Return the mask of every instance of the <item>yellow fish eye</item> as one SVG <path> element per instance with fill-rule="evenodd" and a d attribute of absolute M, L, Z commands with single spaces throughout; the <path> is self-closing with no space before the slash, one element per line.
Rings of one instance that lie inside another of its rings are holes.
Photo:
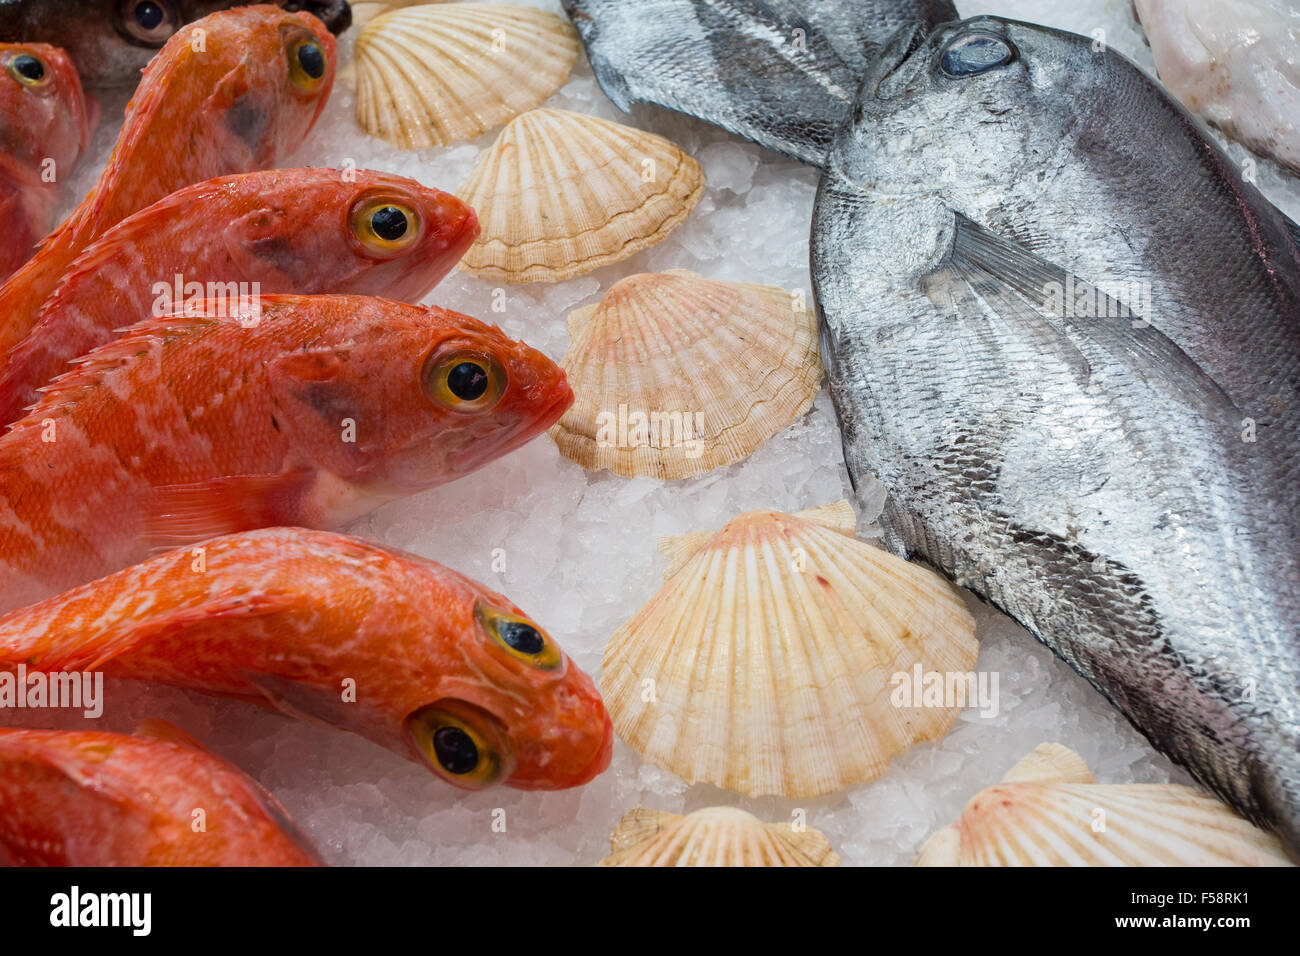
<path fill-rule="evenodd" d="M 439 776 L 456 786 L 466 789 L 483 789 L 508 776 L 510 768 L 504 727 L 488 712 L 464 701 L 447 699 L 422 708 L 406 719 L 408 731 L 416 747 Z"/>
<path fill-rule="evenodd" d="M 493 407 L 500 399 L 505 390 L 506 374 L 500 363 L 490 355 L 470 350 L 460 350 L 444 356 L 433 355 L 427 363 L 424 382 L 425 393 L 434 401 L 454 411 L 469 412 L 482 411 Z"/>
<path fill-rule="evenodd" d="M 488 606 L 480 605 L 476 609 L 476 618 L 495 644 L 504 650 L 510 657 L 542 670 L 556 670 L 563 664 L 563 657 L 558 647 L 540 628 L 524 617 Z"/>
<path fill-rule="evenodd" d="M 305 37 L 291 43 L 289 49 L 290 78 L 295 86 L 305 92 L 314 92 L 322 86 L 328 67 L 328 62 L 324 49 L 314 37 Z"/>
<path fill-rule="evenodd" d="M 395 200 L 371 197 L 357 202 L 351 215 L 351 228 L 353 235 L 366 252 L 378 258 L 394 258 L 408 251 L 419 239 L 421 228 L 420 216 L 409 206 Z"/>
<path fill-rule="evenodd" d="M 36 87 L 48 83 L 50 79 L 50 72 L 42 60 L 34 55 L 24 51 L 19 51 L 8 54 L 4 61 L 4 66 L 9 75 L 23 87 Z"/>

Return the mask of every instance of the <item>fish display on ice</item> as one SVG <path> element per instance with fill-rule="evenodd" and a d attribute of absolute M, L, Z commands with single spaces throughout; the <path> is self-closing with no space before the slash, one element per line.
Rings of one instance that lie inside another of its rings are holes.
<path fill-rule="evenodd" d="M 814 209 L 812 264 L 828 381 L 843 434 L 845 460 L 855 483 L 877 475 L 888 492 L 881 521 L 890 550 L 928 561 L 1018 619 L 1098 688 L 1159 748 L 1250 819 L 1275 829 L 1295 854 L 1300 850 L 1300 260 L 1295 226 L 1268 203 L 1188 114 L 1132 63 L 1084 38 L 1028 24 L 979 18 L 927 31 L 906 27 L 880 52 L 832 149 Z"/>
<path fill-rule="evenodd" d="M 197 549 L 183 548 L 0 618 L 0 668 L 66 672 L 96 670 L 106 675 L 159 682 L 246 699 L 353 732 L 423 764 L 455 786 L 476 790 L 499 783 L 522 789 L 560 789 L 584 784 L 610 763 L 614 730 L 597 690 L 547 633 L 506 598 L 436 563 L 354 538 L 293 528 L 273 528 L 206 541 Z"/>
<path fill-rule="evenodd" d="M 212 299 L 188 312 L 143 320 L 122 337 L 98 349 L 50 386 L 35 409 L 0 439 L 0 611 L 22 606 L 136 563 L 156 549 L 273 524 L 334 528 L 392 499 L 443 484 L 475 470 L 521 445 L 554 424 L 573 401 L 562 370 L 545 356 L 474 319 L 448 311 L 362 296 L 266 296 L 249 313 Z"/>
<path fill-rule="evenodd" d="M 871 54 L 903 23 L 919 22 L 929 27 L 958 17 L 951 0 L 562 0 L 580 36 L 602 90 L 625 112 L 636 102 L 649 102 L 695 116 L 814 166 L 821 166 L 835 130 L 847 113 Z"/>
<path fill-rule="evenodd" d="M 6 227 L 0 243 L 0 283 L 31 257 L 39 240 L 49 231 L 64 182 L 87 147 L 97 117 L 94 105 L 84 94 L 75 69 L 64 51 L 44 44 L 0 44 L 0 214 Z"/>
<path fill-rule="evenodd" d="M 0 729 L 0 866 L 315 866 L 322 861 L 273 796 L 239 769 L 199 747 L 178 730 L 158 721 L 148 721 L 135 736 L 104 732 Z M 196 811 L 202 811 L 202 826 L 196 826 Z"/>
<path fill-rule="evenodd" d="M 29 333 L 47 296 L 86 247 L 113 224 L 187 185 L 221 176 L 271 167 L 296 147 L 311 129 L 331 90 L 335 65 L 335 40 L 313 16 L 263 5 L 217 12 L 195 24 L 201 35 L 176 34 L 152 60 L 129 105 L 118 142 L 98 182 L 66 221 L 44 241 L 39 252 L 0 287 L 0 356 Z"/>
<path fill-rule="evenodd" d="M 1184 105 L 1254 151 L 1300 173 L 1300 7 L 1292 0 L 1134 0 L 1133 8 L 1146 32 L 1162 83 Z"/>
<path fill-rule="evenodd" d="M 96 87 L 133 85 L 138 81 L 140 72 L 161 47 L 182 27 L 216 11 L 247 4 L 234 0 L 0 0 L 0 42 L 44 42 L 59 45 L 70 53 L 85 85 Z M 346 0 L 307 0 L 303 2 L 279 2 L 275 5 L 291 11 L 302 10 L 320 18 L 333 35 L 343 32 L 351 23 L 351 10 Z"/>
<path fill-rule="evenodd" d="M 236 174 L 186 187 L 116 224 L 96 239 L 76 261 L 44 305 L 31 332 L 0 361 L 0 425 L 16 421 L 39 397 L 38 389 L 67 369 L 67 362 L 114 338 L 127 316 L 159 315 L 224 294 L 229 301 L 277 293 L 345 293 L 379 295 L 405 302 L 419 301 L 452 269 L 479 233 L 475 212 L 456 197 L 402 177 L 369 171 L 310 168 Z"/>

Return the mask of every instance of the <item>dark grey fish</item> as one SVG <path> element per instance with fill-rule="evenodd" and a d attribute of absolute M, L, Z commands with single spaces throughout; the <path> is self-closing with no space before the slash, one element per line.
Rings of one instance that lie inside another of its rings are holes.
<path fill-rule="evenodd" d="M 1013 615 L 1098 688 L 1159 748 L 1252 820 L 1276 828 L 1293 852 L 1300 852 L 1300 248 L 1295 226 L 1265 200 L 1189 115 L 1128 60 L 1083 38 L 1031 25 L 981 18 L 924 31 L 901 30 L 874 62 L 832 150 L 815 207 L 812 261 L 828 375 L 855 486 L 875 474 L 888 490 L 882 522 L 891 551 L 924 559 Z"/>
<path fill-rule="evenodd" d="M 0 0 L 0 42 L 45 42 L 64 48 L 72 57 L 84 85 L 96 87 L 135 85 L 144 66 L 180 27 L 216 11 L 249 3 L 238 0 Z M 346 0 L 264 0 L 292 11 L 304 10 L 319 17 L 336 35 L 351 25 L 351 10 Z"/>
<path fill-rule="evenodd" d="M 835 130 L 846 116 L 869 59 L 902 23 L 920 22 L 930 27 L 958 16 L 950 0 L 562 0 L 578 31 L 603 91 L 625 111 L 633 102 L 649 102 L 704 119 L 811 165 L 821 166 Z"/>

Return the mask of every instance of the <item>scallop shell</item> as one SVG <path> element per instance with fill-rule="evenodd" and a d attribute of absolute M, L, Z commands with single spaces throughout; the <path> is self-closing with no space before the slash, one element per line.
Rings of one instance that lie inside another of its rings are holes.
<path fill-rule="evenodd" d="M 1043 744 L 1013 768 L 999 784 L 981 791 L 967 804 L 956 824 L 934 834 L 923 846 L 915 865 L 923 866 L 1291 866 L 1280 841 L 1241 818 L 1216 799 L 1187 786 L 1168 784 L 1096 785 L 1079 756 L 1058 744 Z"/>
<path fill-rule="evenodd" d="M 591 470 L 606 468 L 623 476 L 647 475 L 666 480 L 694 476 L 747 457 L 764 441 L 806 413 L 820 388 L 822 373 L 815 319 L 810 309 L 798 310 L 790 292 L 776 287 L 708 280 L 686 270 L 632 276 L 615 284 L 598 305 L 573 312 L 568 319 L 572 341 L 562 364 L 577 399 L 550 433 L 563 455 Z"/>
<path fill-rule="evenodd" d="M 636 807 L 623 817 L 611 838 L 611 855 L 600 862 L 597 866 L 652 867 L 723 866 L 793 867 L 840 866 L 840 861 L 823 834 L 814 829 L 797 829 L 790 824 L 767 824 L 745 811 L 725 806 L 702 809 L 685 816 Z"/>
<path fill-rule="evenodd" d="M 855 539 L 853 509 L 844 501 L 795 515 L 761 510 L 740 515 L 715 534 L 696 533 L 660 542 L 672 565 L 665 586 L 609 640 L 602 659 L 604 696 L 618 734 L 647 760 L 692 782 L 703 781 L 750 795 L 819 796 L 880 776 L 893 756 L 920 741 L 942 737 L 960 710 L 956 700 L 912 707 L 900 694 L 911 686 L 914 667 L 943 674 L 969 674 L 978 654 L 973 621 L 957 591 L 938 575 Z"/>
<path fill-rule="evenodd" d="M 384 12 L 367 23 L 357 36 L 352 74 L 357 91 L 356 118 L 364 130 L 399 147 L 413 149 L 440 146 L 478 136 L 543 103 L 566 82 L 578 55 L 578 38 L 572 26 L 561 17 L 529 7 L 469 2 L 405 7 Z"/>
<path fill-rule="evenodd" d="M 622 260 L 664 239 L 689 213 L 701 197 L 704 184 L 700 165 L 668 140 L 643 131 L 587 115 L 547 108 L 528 112 L 509 123 L 492 146 L 480 158 L 458 195 L 477 210 L 483 230 L 459 266 L 479 278 L 513 283 L 561 281 Z"/>

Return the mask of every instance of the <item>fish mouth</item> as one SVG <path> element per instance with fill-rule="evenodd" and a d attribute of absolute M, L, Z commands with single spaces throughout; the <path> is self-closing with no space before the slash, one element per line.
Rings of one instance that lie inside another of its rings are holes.
<path fill-rule="evenodd" d="M 352 12 L 348 0 L 299 0 L 299 2 L 288 2 L 281 4 L 287 12 L 306 12 L 320 19 L 331 33 L 337 36 L 349 28 L 352 22 Z"/>

